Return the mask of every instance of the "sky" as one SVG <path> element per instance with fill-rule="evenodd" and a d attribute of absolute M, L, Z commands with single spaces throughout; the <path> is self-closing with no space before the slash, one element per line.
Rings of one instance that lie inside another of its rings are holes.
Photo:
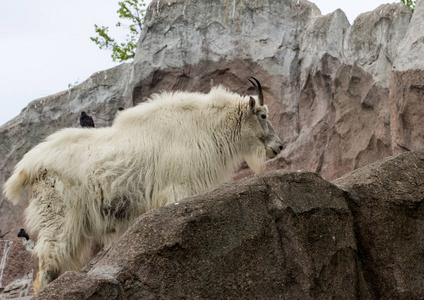
<path fill-rule="evenodd" d="M 97 45 L 89 38 L 95 36 L 94 24 L 110 27 L 110 36 L 124 36 L 125 32 L 114 27 L 119 20 L 117 12 L 118 8 L 118 0 L 74 0 L 70 1 L 56 0 L 0 0 L 0 126 L 18 115 L 23 108 L 33 100 L 60 92 L 67 89 L 69 84 L 81 83 L 96 72 L 111 68 L 119 64 L 112 61 L 109 51 L 99 49 Z M 383 3 L 392 3 L 392 1 L 370 0 L 316 0 L 311 2 L 315 3 L 324 15 L 332 12 L 339 8 L 343 10 L 352 24 L 357 15 L 374 9 Z"/>

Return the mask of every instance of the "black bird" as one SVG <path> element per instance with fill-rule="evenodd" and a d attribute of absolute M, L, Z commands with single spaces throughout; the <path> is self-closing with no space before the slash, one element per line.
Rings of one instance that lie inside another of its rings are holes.
<path fill-rule="evenodd" d="M 123 111 L 125 109 L 123 107 L 119 107 L 118 110 L 119 111 Z"/>
<path fill-rule="evenodd" d="M 81 114 L 80 119 L 80 123 L 81 127 L 93 127 L 94 129 L 95 125 L 92 117 L 86 114 L 86 112 L 82 111 Z"/>
<path fill-rule="evenodd" d="M 20 229 L 20 230 L 17 236 L 19 237 L 23 237 L 27 240 L 31 239 L 29 237 L 29 236 L 24 229 Z"/>

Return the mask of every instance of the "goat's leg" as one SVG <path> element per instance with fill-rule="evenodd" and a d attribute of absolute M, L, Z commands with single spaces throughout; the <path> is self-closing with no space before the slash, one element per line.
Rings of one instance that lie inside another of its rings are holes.
<path fill-rule="evenodd" d="M 26 211 L 27 221 L 27 226 L 34 231 L 38 231 L 38 238 L 33 252 L 39 257 L 39 271 L 34 282 L 34 291 L 36 292 L 58 277 L 64 272 L 68 270 L 79 270 L 81 267 L 81 257 L 88 244 L 86 235 L 83 234 L 83 221 L 80 219 L 84 216 L 84 212 L 77 212 L 78 209 L 69 207 L 64 201 L 61 187 L 62 182 L 57 178 L 45 176 L 44 178 L 33 185 L 32 198 Z"/>

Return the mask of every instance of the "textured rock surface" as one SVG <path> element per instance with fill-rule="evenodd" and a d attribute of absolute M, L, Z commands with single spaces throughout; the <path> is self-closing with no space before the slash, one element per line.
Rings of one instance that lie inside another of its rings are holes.
<path fill-rule="evenodd" d="M 253 75 L 263 83 L 265 97 L 270 109 L 270 117 L 286 147 L 283 153 L 269 164 L 268 169 L 304 170 L 316 172 L 326 179 L 331 180 L 387 156 L 409 150 L 423 150 L 423 128 L 424 67 L 421 59 L 424 55 L 424 1 L 419 1 L 413 14 L 401 3 L 383 5 L 373 11 L 360 15 L 351 26 L 341 10 L 323 17 L 315 5 L 304 0 L 230 1 L 208 1 L 173 0 L 169 1 L 154 1 L 147 12 L 145 25 L 133 64 L 124 64 L 113 69 L 97 73 L 75 88 L 33 102 L 17 117 L 0 128 L 0 186 L 10 175 L 14 166 L 29 149 L 59 128 L 77 126 L 80 111 L 84 110 L 93 116 L 98 127 L 110 125 L 119 106 L 127 107 L 137 104 L 155 92 L 178 89 L 207 92 L 214 85 L 221 84 L 240 94 L 255 93 L 246 79 Z M 10 254 L 23 244 L 15 235 L 23 225 L 23 211 L 27 204 L 24 200 L 15 208 L 0 195 L 0 236 L 10 232 L 1 239 L 14 242 Z M 19 279 L 26 280 L 31 269 L 26 259 L 14 261 L 8 260 L 14 267 L 4 272 L 3 287 Z M 251 173 L 245 169 L 235 177 L 240 178 Z"/>
<path fill-rule="evenodd" d="M 0 300 L 26 296 L 33 293 L 32 285 L 33 273 L 33 263 L 32 250 L 34 245 L 33 241 L 22 238 L 18 238 L 17 240 L 12 241 L 4 239 L 0 239 L 0 252 L 1 256 L 0 269 Z"/>
<path fill-rule="evenodd" d="M 422 150 L 424 147 L 424 127 L 420 125 L 424 123 L 424 60 L 422 59 L 424 56 L 424 1 L 419 1 L 414 12 L 411 22 L 406 35 L 399 48 L 398 54 L 394 64 L 394 70 L 391 74 L 390 93 L 390 108 L 392 144 L 393 152 L 398 153 L 407 150 Z"/>
<path fill-rule="evenodd" d="M 95 259 L 83 274 L 69 272 L 44 289 L 35 299 L 45 299 L 57 294 L 58 299 L 71 299 L 74 294 L 84 295 L 85 289 L 80 288 L 87 285 L 90 292 L 98 289 L 104 279 L 114 288 L 118 300 L 119 290 L 126 299 L 200 298 L 204 299 L 242 298 L 267 299 L 279 297 L 286 299 L 356 299 L 357 295 L 362 299 L 370 298 L 370 290 L 363 277 L 361 266 L 357 258 L 352 216 L 348 208 L 344 192 L 312 173 L 286 173 L 282 171 L 271 172 L 225 185 L 171 205 L 144 214 L 135 223 L 114 245 Z M 88 296 L 79 299 L 92 299 Z"/>
<path fill-rule="evenodd" d="M 366 279 L 374 288 L 375 293 L 378 299 L 421 299 L 424 294 L 423 278 L 424 274 L 424 152 L 415 153 L 409 152 L 377 162 L 346 175 L 334 181 L 338 185 L 347 191 L 349 196 L 349 205 L 355 220 L 355 231 L 359 252 L 359 256 L 365 269 Z"/>
<path fill-rule="evenodd" d="M 90 276 L 84 273 L 72 272 L 66 272 L 65 274 L 51 284 L 48 289 L 44 289 L 38 293 L 35 297 L 31 298 L 34 300 L 38 299 L 42 300 L 47 299 L 55 300 L 64 299 L 70 300 L 95 299 L 113 300 L 122 299 L 128 299 L 124 294 L 121 287 L 116 279 L 110 278 L 107 275 L 103 274 L 99 276 Z"/>
<path fill-rule="evenodd" d="M 282 156 L 273 162 L 273 167 L 282 167 L 292 170 L 302 169 L 317 172 L 327 179 L 336 178 L 354 169 L 392 154 L 389 102 L 390 71 L 397 54 L 397 48 L 408 30 L 411 13 L 402 3 L 381 6 L 374 11 L 359 16 L 351 27 L 341 10 L 322 17 L 314 4 L 304 1 L 231 1 L 221 5 L 207 1 L 197 1 L 195 6 L 189 1 L 155 1 L 146 15 L 146 25 L 140 39 L 130 81 L 126 91 L 128 105 L 139 103 L 153 92 L 178 89 L 208 91 L 212 85 L 222 84 L 237 92 L 244 94 L 248 92 L 249 84 L 246 77 L 253 75 L 261 80 L 265 89 L 265 96 L 271 109 L 271 117 L 286 147 Z"/>

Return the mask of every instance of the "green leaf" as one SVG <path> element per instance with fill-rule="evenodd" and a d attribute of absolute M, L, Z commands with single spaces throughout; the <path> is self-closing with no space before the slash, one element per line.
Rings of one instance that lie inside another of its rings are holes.
<path fill-rule="evenodd" d="M 119 22 L 114 26 L 122 28 L 127 28 L 129 32 L 126 37 L 126 42 L 118 42 L 108 35 L 109 28 L 104 26 L 100 27 L 95 24 L 95 31 L 97 36 L 89 38 L 101 49 L 106 49 L 112 52 L 111 56 L 114 61 L 123 62 L 134 58 L 135 54 L 135 50 L 137 46 L 138 38 L 142 30 L 142 26 L 145 10 L 142 8 L 146 6 L 143 0 L 126 0 L 118 2 L 119 8 L 117 11 L 119 18 L 130 21 L 130 25 L 126 27 L 123 23 Z"/>
<path fill-rule="evenodd" d="M 401 0 L 401 2 L 408 6 L 413 13 L 416 5 L 416 0 Z"/>

